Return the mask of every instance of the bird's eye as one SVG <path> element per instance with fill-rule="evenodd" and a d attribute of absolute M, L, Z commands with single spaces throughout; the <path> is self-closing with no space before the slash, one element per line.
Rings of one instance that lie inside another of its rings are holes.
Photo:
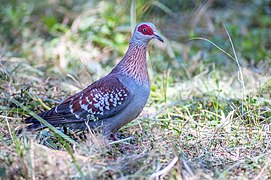
<path fill-rule="evenodd" d="M 146 28 L 143 28 L 143 32 L 146 32 L 147 31 Z"/>

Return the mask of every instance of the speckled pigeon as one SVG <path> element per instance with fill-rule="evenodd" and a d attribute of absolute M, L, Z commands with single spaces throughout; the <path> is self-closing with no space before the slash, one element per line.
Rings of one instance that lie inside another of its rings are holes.
<path fill-rule="evenodd" d="M 84 130 L 87 128 L 86 124 L 88 124 L 90 128 L 101 127 L 105 134 L 110 134 L 114 132 L 137 117 L 142 111 L 148 99 L 150 92 L 150 86 L 146 62 L 147 43 L 152 39 L 157 39 L 163 43 L 163 40 L 152 23 L 148 22 L 144 22 L 137 25 L 132 36 L 128 50 L 122 59 L 110 73 L 104 77 L 96 81 L 80 92 L 66 99 L 57 106 L 52 108 L 51 110 L 40 113 L 39 116 L 54 126 L 66 126 L 71 128 Z M 45 126 L 33 117 L 30 117 L 25 120 L 25 123 L 30 124 L 27 128 L 29 130 L 45 128 Z"/>

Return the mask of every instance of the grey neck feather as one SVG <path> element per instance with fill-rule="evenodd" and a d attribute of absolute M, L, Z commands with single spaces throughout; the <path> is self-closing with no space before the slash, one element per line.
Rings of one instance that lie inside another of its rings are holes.
<path fill-rule="evenodd" d="M 148 43 L 150 39 L 146 38 L 142 38 L 142 36 L 139 36 L 137 33 L 139 32 L 134 32 L 134 33 L 130 41 L 130 44 L 134 44 L 133 43 L 137 45 L 142 46 L 142 45 L 147 46 Z"/>

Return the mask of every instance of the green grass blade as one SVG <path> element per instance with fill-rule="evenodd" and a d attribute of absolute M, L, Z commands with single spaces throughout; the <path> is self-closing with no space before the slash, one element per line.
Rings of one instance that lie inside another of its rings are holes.
<path fill-rule="evenodd" d="M 132 0 L 131 3 L 130 12 L 130 16 L 131 30 L 131 34 L 133 34 L 134 29 L 136 25 L 136 0 Z"/>
<path fill-rule="evenodd" d="M 195 40 L 202 40 L 206 41 L 210 43 L 218 49 L 229 57 L 233 60 L 235 60 L 235 58 L 231 55 L 221 48 L 216 44 L 210 40 L 205 38 L 199 37 L 195 37 L 188 39 L 188 41 Z"/>
<path fill-rule="evenodd" d="M 42 118 L 35 113 L 30 110 L 25 106 L 18 101 L 16 100 L 12 97 L 9 98 L 10 101 L 18 106 L 28 113 L 30 115 L 37 119 L 37 120 L 46 126 L 52 131 L 64 139 L 73 144 L 78 144 L 77 142 L 71 139 L 71 138 L 60 131 L 58 130 L 53 126 Z"/>
<path fill-rule="evenodd" d="M 174 14 L 173 13 L 173 11 L 168 7 L 164 4 L 158 1 L 154 1 L 151 3 L 155 6 L 156 6 L 162 10 L 166 13 L 170 15 Z"/>

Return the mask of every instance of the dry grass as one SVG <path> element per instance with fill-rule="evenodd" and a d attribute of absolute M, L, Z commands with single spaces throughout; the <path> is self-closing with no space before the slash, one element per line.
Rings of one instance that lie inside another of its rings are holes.
<path fill-rule="evenodd" d="M 122 129 L 118 140 L 102 137 L 98 134 L 73 132 L 69 135 L 80 143 L 67 149 L 67 143 L 45 130 L 39 133 L 28 133 L 19 138 L 13 135 L 15 127 L 20 125 L 24 113 L 17 107 L 7 101 L 1 107 L 6 109 L 1 117 L 2 121 L 0 157 L 6 177 L 41 179 L 49 179 L 53 178 L 64 179 L 83 178 L 137 178 L 172 178 L 195 179 L 231 178 L 236 177 L 266 179 L 270 176 L 270 129 L 270 113 L 269 102 L 259 96 L 258 82 L 266 83 L 268 77 L 243 69 L 245 82 L 251 82 L 246 86 L 251 95 L 245 102 L 245 113 L 241 111 L 242 100 L 239 96 L 241 91 L 238 81 L 237 76 L 227 76 L 223 75 L 223 79 L 219 79 L 219 88 L 212 74 L 200 74 L 189 81 L 170 85 L 167 89 L 167 103 L 162 101 L 156 102 L 158 92 L 152 93 L 149 103 L 140 117 Z M 23 78 L 19 81 L 14 81 L 17 86 L 11 85 L 12 89 L 8 89 L 10 81 L 5 81 L 2 87 L 7 87 L 6 91 L 10 90 L 17 99 L 28 107 L 32 106 L 33 100 L 29 94 L 41 95 L 51 84 L 58 82 L 51 79 L 41 86 L 30 86 L 25 83 L 25 77 L 20 75 L 19 69 L 12 78 L 17 79 Z M 47 91 L 46 98 L 55 99 L 59 96 L 55 91 Z M 44 109 L 38 101 L 35 106 L 39 109 Z M 6 65 L 16 66 L 17 61 Z M 44 75 L 37 75 L 36 80 Z M 7 75 L 8 80 L 12 77 Z M 217 77 L 220 72 L 216 72 Z M 25 91 L 22 87 L 27 87 Z"/>
<path fill-rule="evenodd" d="M 183 43 L 177 40 L 179 21 L 169 22 L 167 28 L 162 30 L 173 36 L 175 41 L 168 39 L 165 46 L 150 45 L 148 62 L 151 81 L 151 95 L 147 105 L 140 117 L 128 124 L 112 137 L 104 137 L 97 132 L 88 131 L 81 132 L 59 129 L 78 143 L 70 144 L 61 137 L 48 129 L 36 132 L 23 132 L 20 136 L 15 134 L 15 129 L 22 126 L 23 119 L 30 114 L 9 100 L 10 95 L 29 109 L 37 113 L 52 107 L 70 95 L 82 89 L 95 80 L 109 72 L 114 64 L 118 62 L 127 46 L 130 28 L 116 24 L 122 16 L 115 19 L 105 13 L 115 14 L 115 10 L 103 1 L 92 9 L 85 9 L 80 12 L 70 12 L 66 9 L 56 8 L 58 13 L 63 13 L 65 18 L 59 25 L 66 25 L 62 33 L 54 29 L 48 30 L 40 22 L 34 25 L 35 30 L 25 27 L 24 36 L 18 38 L 19 46 L 3 45 L 0 52 L 0 179 L 271 179 L 271 140 L 270 121 L 271 114 L 270 103 L 270 58 L 252 66 L 237 49 L 236 57 L 232 55 L 233 60 L 213 47 L 193 47 L 205 42 L 196 41 Z M 212 20 L 215 16 L 208 10 L 213 1 L 207 1 L 206 5 L 199 6 L 195 11 L 193 25 L 195 29 L 201 24 L 208 23 L 207 32 L 213 35 L 216 25 Z M 219 44 L 228 44 L 227 38 L 221 38 Z M 141 7 L 145 12 L 154 1 L 149 1 L 148 7 Z M 191 22 L 191 17 L 184 16 L 184 22 Z M 231 11 L 227 11 L 227 17 L 231 17 Z M 34 21 L 36 17 L 29 17 L 29 21 Z M 236 64 L 237 54 L 239 58 L 238 67 Z M 227 63 L 216 62 L 222 59 Z M 223 29 L 222 37 L 227 34 Z M 210 58 L 216 61 L 206 62 Z M 114 36 L 107 36 L 109 31 Z M 116 13 L 122 12 L 121 7 Z M 90 23 L 97 24 L 94 28 Z M 132 16 L 135 10 L 131 8 Z M 232 54 L 228 48 L 227 53 Z M 240 72 L 242 76 L 240 83 Z M 172 33 L 173 28 L 176 34 Z"/>

